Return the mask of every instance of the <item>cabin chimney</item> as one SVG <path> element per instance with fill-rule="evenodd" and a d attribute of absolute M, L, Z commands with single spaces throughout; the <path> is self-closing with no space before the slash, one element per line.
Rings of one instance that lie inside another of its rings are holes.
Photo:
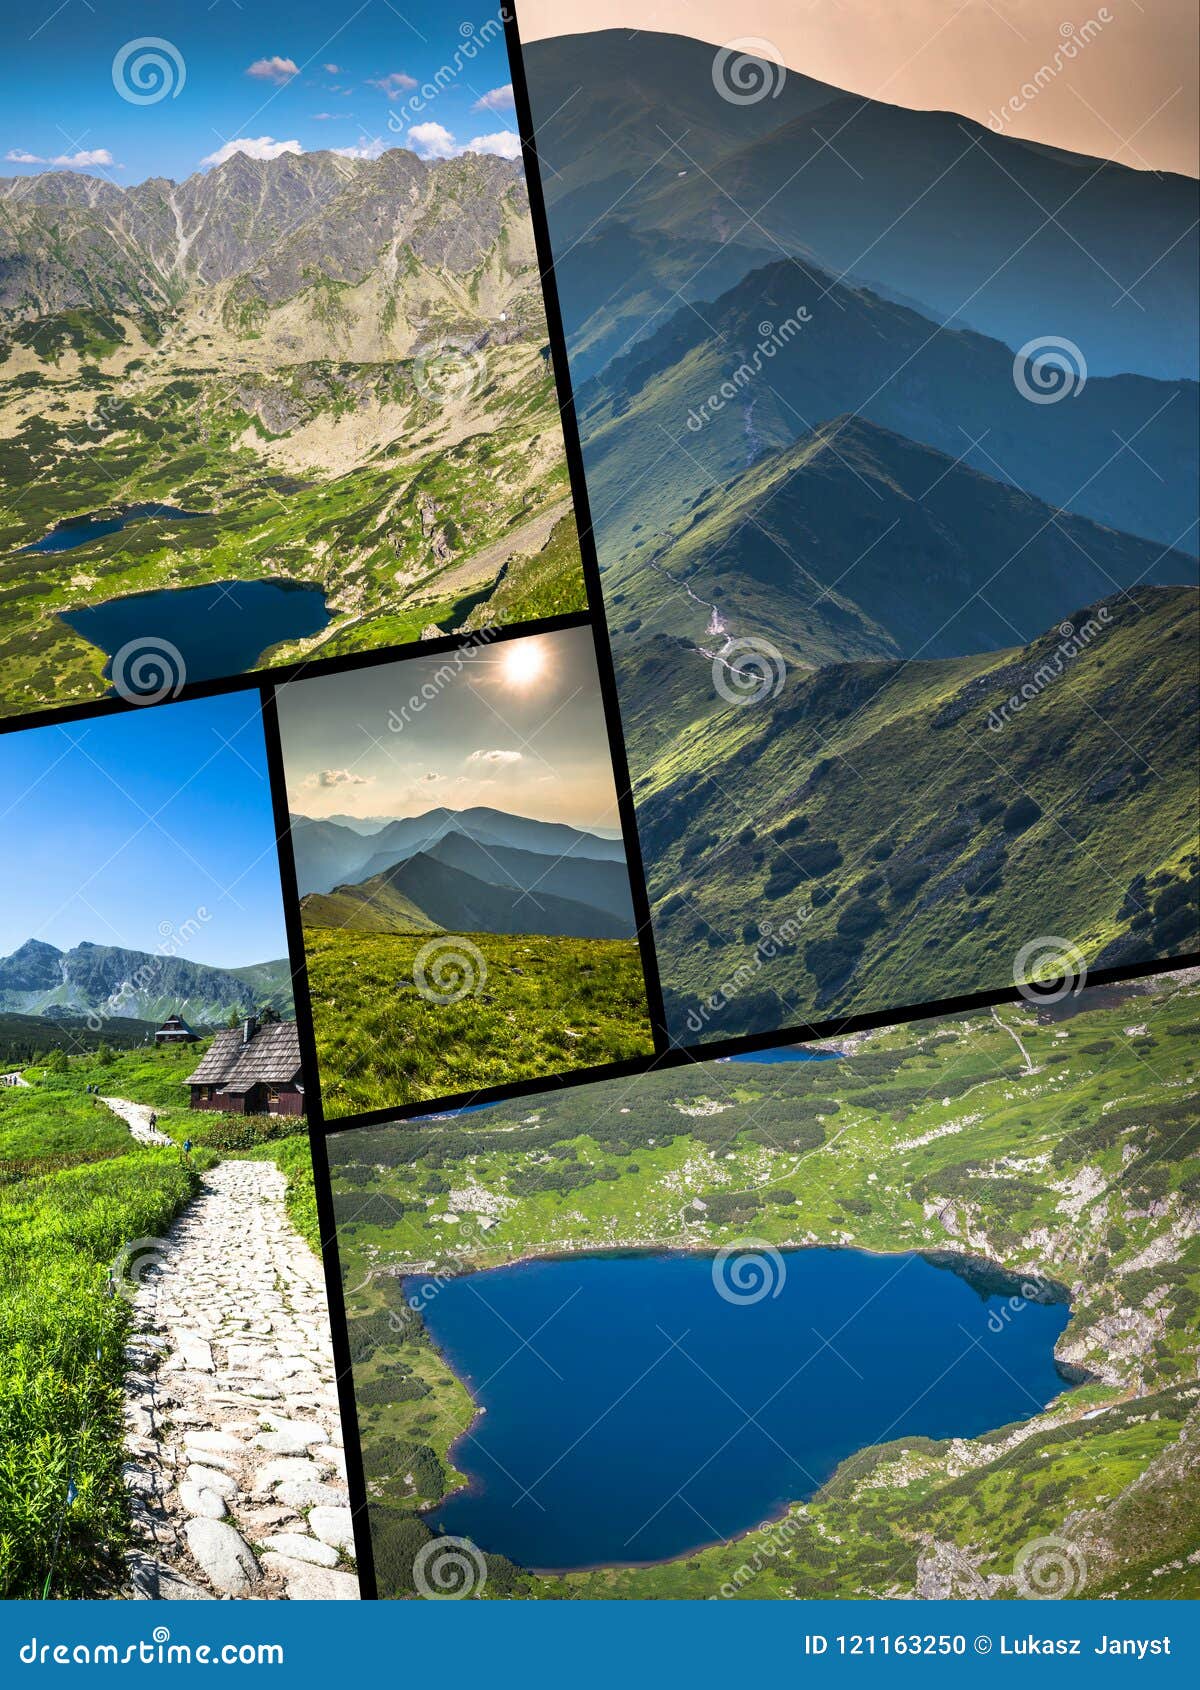
<path fill-rule="evenodd" d="M 242 1029 L 242 1040 L 243 1046 L 248 1045 L 253 1038 L 257 1029 L 257 1017 L 253 1014 L 249 1014 L 244 1021 Z"/>

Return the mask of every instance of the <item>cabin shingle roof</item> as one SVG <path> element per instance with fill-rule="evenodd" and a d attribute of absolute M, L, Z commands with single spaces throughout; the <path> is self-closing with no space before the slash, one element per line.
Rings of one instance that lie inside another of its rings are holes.
<path fill-rule="evenodd" d="M 248 1043 L 243 1043 L 242 1027 L 218 1030 L 209 1050 L 198 1067 L 185 1083 L 217 1085 L 222 1091 L 237 1095 L 244 1094 L 257 1084 L 282 1084 L 298 1079 L 301 1064 L 297 1026 L 292 1022 L 276 1022 L 258 1027 Z"/>

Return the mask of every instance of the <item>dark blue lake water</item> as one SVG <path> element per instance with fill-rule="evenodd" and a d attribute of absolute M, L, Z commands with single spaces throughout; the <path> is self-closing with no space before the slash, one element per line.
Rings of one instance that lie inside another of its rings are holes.
<path fill-rule="evenodd" d="M 76 548 L 98 538 L 122 531 L 131 522 L 148 518 L 194 519 L 204 514 L 158 503 L 145 503 L 132 506 L 117 516 L 106 518 L 93 518 L 87 517 L 60 525 L 36 542 L 21 549 L 22 553 L 57 553 Z"/>
<path fill-rule="evenodd" d="M 252 668 L 267 648 L 282 641 L 304 637 L 321 631 L 330 621 L 323 589 L 303 583 L 275 580 L 219 582 L 190 588 L 166 589 L 126 596 L 62 614 L 63 621 L 110 656 L 104 673 L 112 679 L 112 658 L 130 646 L 130 655 L 122 665 L 123 692 L 156 692 L 162 685 L 161 671 L 149 664 L 144 688 L 138 680 L 137 652 L 169 645 L 181 656 L 186 682 L 224 677 Z"/>
<path fill-rule="evenodd" d="M 767 1259 L 757 1301 L 730 1301 L 716 1289 L 713 1257 L 632 1253 L 537 1261 L 437 1283 L 413 1277 L 402 1282 L 444 1355 L 485 1411 L 455 1448 L 454 1462 L 473 1482 L 429 1516 L 430 1525 L 537 1570 L 669 1559 L 758 1525 L 790 1501 L 810 1497 L 845 1457 L 866 1446 L 908 1436 L 970 1436 L 1034 1414 L 1065 1387 L 1053 1364 L 1052 1348 L 1069 1315 L 1065 1304 L 1010 1307 L 1004 1297 L 985 1298 L 962 1278 L 917 1256 L 876 1256 L 849 1250 L 803 1250 Z"/>
<path fill-rule="evenodd" d="M 780 1047 L 754 1052 L 737 1053 L 719 1060 L 742 1063 L 774 1064 L 778 1063 L 835 1060 L 840 1056 L 836 1051 L 817 1050 L 794 1046 L 792 1047 Z"/>

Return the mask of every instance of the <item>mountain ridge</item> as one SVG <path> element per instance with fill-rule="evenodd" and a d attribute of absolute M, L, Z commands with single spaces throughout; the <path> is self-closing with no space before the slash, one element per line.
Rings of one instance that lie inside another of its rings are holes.
<path fill-rule="evenodd" d="M 406 855 L 435 842 L 447 832 L 458 831 L 482 844 L 538 851 L 547 856 L 574 854 L 607 862 L 625 862 L 622 840 L 610 840 L 561 823 L 550 823 L 484 806 L 472 806 L 460 812 L 437 805 L 417 816 L 392 819 L 384 828 L 366 836 L 323 819 L 294 814 L 291 818 L 291 834 L 300 894 L 331 891 L 340 883 L 350 883 L 379 874 Z"/>
<path fill-rule="evenodd" d="M 823 420 L 851 412 L 1078 515 L 1170 547 L 1193 533 L 1200 454 L 1200 388 L 1192 382 L 1161 383 L 1141 376 L 1092 377 L 1058 404 L 1031 404 L 1019 393 L 1011 351 L 995 340 L 968 330 L 940 330 L 914 311 L 795 259 L 776 261 L 752 272 L 698 313 L 684 307 L 575 394 L 593 501 L 606 513 L 600 537 L 604 565 L 637 548 L 632 523 L 651 533 L 713 484 L 728 479 L 765 451 L 791 443 Z M 648 487 L 634 467 L 661 454 L 664 428 L 671 439 L 683 432 L 688 450 L 673 453 L 668 487 Z M 791 320 L 795 330 L 765 358 L 764 328 Z M 712 403 L 742 366 L 750 371 L 730 402 Z M 1136 435 L 1138 457 L 1119 446 Z M 1146 463 L 1156 479 L 1148 497 Z"/>
<path fill-rule="evenodd" d="M 338 924 L 354 930 L 357 924 L 352 913 L 355 902 L 365 906 L 370 931 L 378 931 L 375 920 L 378 909 L 387 907 L 396 893 L 442 930 L 454 933 L 518 934 L 604 939 L 632 938 L 632 924 L 598 906 L 548 893 L 539 887 L 530 893 L 514 885 L 504 886 L 487 882 L 424 851 L 418 851 L 364 881 L 335 888 L 333 895 L 350 918 Z"/>
<path fill-rule="evenodd" d="M 791 445 L 764 454 L 744 473 L 696 500 L 675 533 L 623 580 L 627 610 L 636 610 L 639 626 L 633 635 L 615 632 L 619 642 L 646 638 L 652 631 L 681 633 L 691 615 L 697 643 L 718 654 L 724 638 L 768 636 L 790 660 L 811 664 L 874 657 L 948 657 L 1005 648 L 1017 638 L 1034 639 L 1064 606 L 1102 599 L 1116 587 L 1197 583 L 1200 560 L 1056 509 L 1013 486 L 859 416 L 836 417 Z M 679 584 L 690 601 L 681 618 Z M 705 607 L 713 613 L 707 630 L 700 632 Z"/>
<path fill-rule="evenodd" d="M 201 1021 L 223 1020 L 232 1008 L 245 1013 L 267 1004 L 294 1014 L 289 963 L 285 958 L 230 970 L 184 958 L 82 941 L 67 950 L 31 938 L 0 961 L 0 1010 L 36 1015 L 52 1011 L 100 1012 L 106 1017 L 159 1021 L 174 1010 Z"/>
<path fill-rule="evenodd" d="M 527 43 L 524 53 L 556 258 L 579 245 L 578 263 L 566 267 L 559 284 L 569 345 L 585 354 L 575 379 L 593 374 L 649 315 L 699 298 L 693 277 L 702 257 L 655 277 L 619 267 L 609 243 L 618 226 L 659 232 L 668 242 L 707 243 L 709 259 L 730 247 L 744 251 L 747 270 L 764 245 L 805 257 L 894 297 L 918 301 L 933 319 L 956 319 L 1014 349 L 1052 328 L 1075 336 L 1098 375 L 1130 370 L 1169 380 L 1200 375 L 1200 348 L 1194 303 L 1196 182 L 1047 148 L 999 133 L 957 113 L 918 111 L 853 94 L 792 70 L 772 75 L 771 99 L 729 102 L 714 78 L 714 47 L 685 35 L 609 30 Z M 610 280 L 601 309 L 587 310 L 573 283 L 585 274 Z M 1163 256 L 1154 275 L 1144 273 L 1148 254 Z"/>

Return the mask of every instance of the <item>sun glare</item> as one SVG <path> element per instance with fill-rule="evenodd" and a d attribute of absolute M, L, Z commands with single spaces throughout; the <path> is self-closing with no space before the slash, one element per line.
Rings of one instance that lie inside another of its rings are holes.
<path fill-rule="evenodd" d="M 515 642 L 507 646 L 501 656 L 502 671 L 505 682 L 514 688 L 523 689 L 533 684 L 544 673 L 546 666 L 546 655 L 539 640 L 532 639 Z"/>

